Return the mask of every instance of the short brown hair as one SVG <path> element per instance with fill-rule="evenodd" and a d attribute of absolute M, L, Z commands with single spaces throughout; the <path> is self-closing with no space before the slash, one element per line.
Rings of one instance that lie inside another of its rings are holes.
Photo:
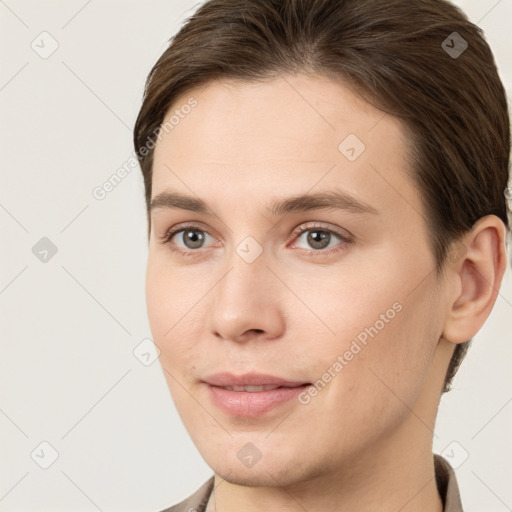
<path fill-rule="evenodd" d="M 510 124 L 505 90 L 500 80 L 493 55 L 480 28 L 470 22 L 460 9 L 444 0 L 208 0 L 192 15 L 173 38 L 148 75 L 142 104 L 134 129 L 134 144 L 144 178 L 149 233 L 152 178 L 153 142 L 167 112 L 177 97 L 196 87 L 216 79 L 230 79 L 244 81 L 264 80 L 287 73 L 310 73 L 344 81 L 357 94 L 376 107 L 402 120 L 408 129 L 410 150 L 414 164 L 410 172 L 420 191 L 427 215 L 429 239 L 439 274 L 454 243 L 482 217 L 489 214 L 497 215 L 510 231 L 506 191 L 509 174 L 510 144 Z M 444 381 L 443 392 L 447 392 L 471 340 L 456 346 Z"/>

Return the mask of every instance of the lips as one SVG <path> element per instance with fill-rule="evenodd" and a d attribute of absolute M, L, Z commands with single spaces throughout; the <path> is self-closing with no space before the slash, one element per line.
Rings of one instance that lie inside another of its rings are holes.
<path fill-rule="evenodd" d="M 255 418 L 265 415 L 275 409 L 284 413 L 286 404 L 298 406 L 299 402 L 293 400 L 305 390 L 310 384 L 299 381 L 292 381 L 269 375 L 252 373 L 238 376 L 228 373 L 219 373 L 204 378 L 204 388 L 211 403 L 225 413 L 233 417 Z"/>
<path fill-rule="evenodd" d="M 275 376 L 266 374 L 254 373 L 249 373 L 242 375 L 235 375 L 228 372 L 222 372 L 208 376 L 202 380 L 211 385 L 225 388 L 234 391 L 264 391 L 284 387 L 290 388 L 302 386 L 311 383 L 303 381 L 292 381 Z M 262 389 L 257 389 L 262 387 Z"/>

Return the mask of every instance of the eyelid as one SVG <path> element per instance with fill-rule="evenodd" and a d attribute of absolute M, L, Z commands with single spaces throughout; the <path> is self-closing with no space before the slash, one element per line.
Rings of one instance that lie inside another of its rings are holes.
<path fill-rule="evenodd" d="M 296 237 L 307 231 L 316 229 L 334 234 L 343 240 L 348 242 L 353 240 L 353 235 L 346 230 L 336 227 L 330 227 L 326 225 L 316 221 L 312 222 L 302 223 L 298 226 L 292 231 L 292 235 Z"/>
<path fill-rule="evenodd" d="M 200 223 L 196 222 L 185 222 L 172 226 L 167 230 L 163 234 L 157 238 L 164 243 L 165 243 L 177 233 L 184 230 L 188 229 L 193 230 L 191 229 L 195 229 L 198 231 L 202 231 L 212 236 L 208 229 L 201 227 Z"/>

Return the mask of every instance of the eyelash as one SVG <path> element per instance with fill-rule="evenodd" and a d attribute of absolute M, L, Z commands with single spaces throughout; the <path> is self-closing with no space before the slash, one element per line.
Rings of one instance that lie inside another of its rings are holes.
<path fill-rule="evenodd" d="M 302 225 L 294 230 L 292 234 L 294 238 L 300 237 L 303 233 L 314 230 L 328 233 L 339 238 L 341 243 L 333 249 L 306 250 L 302 249 L 304 251 L 309 255 L 314 256 L 324 256 L 344 250 L 344 245 L 352 242 L 351 237 L 342 233 L 325 227 L 315 223 L 311 223 L 306 225 Z M 200 251 L 200 249 L 190 250 L 186 251 L 172 246 L 171 239 L 178 233 L 189 230 L 202 232 L 212 236 L 208 231 L 201 228 L 200 226 L 192 224 L 182 224 L 170 229 L 161 239 L 162 244 L 171 246 L 171 251 L 175 252 L 181 255 L 189 257 L 196 257 Z M 341 244 L 342 248 L 338 248 Z"/>

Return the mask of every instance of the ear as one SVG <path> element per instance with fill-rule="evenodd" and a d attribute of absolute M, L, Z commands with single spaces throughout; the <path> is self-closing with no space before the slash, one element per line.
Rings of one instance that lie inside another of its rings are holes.
<path fill-rule="evenodd" d="M 447 260 L 445 272 L 446 278 L 453 286 L 448 287 L 450 291 L 449 306 L 442 335 L 447 340 L 456 344 L 464 342 L 471 338 L 479 331 L 490 314 L 497 298 L 507 263 L 507 257 L 505 244 L 506 234 L 506 228 L 502 220 L 493 214 L 480 218 L 474 225 L 473 228 L 456 243 L 452 251 L 452 257 Z"/>

